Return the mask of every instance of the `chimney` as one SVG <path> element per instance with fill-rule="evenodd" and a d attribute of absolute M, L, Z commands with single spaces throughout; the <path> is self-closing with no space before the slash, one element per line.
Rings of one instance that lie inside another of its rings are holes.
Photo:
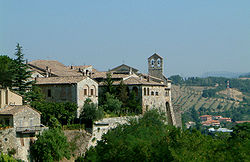
<path fill-rule="evenodd" d="M 46 65 L 46 77 L 49 77 L 48 65 L 47 67 Z"/>
<path fill-rule="evenodd" d="M 132 68 L 130 66 L 129 71 L 129 75 L 132 75 Z"/>

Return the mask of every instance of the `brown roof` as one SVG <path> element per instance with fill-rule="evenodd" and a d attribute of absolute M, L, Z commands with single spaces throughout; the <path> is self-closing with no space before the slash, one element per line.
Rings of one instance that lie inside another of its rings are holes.
<path fill-rule="evenodd" d="M 161 86 L 165 86 L 165 84 L 157 82 L 151 81 L 152 80 L 148 81 L 146 79 L 138 77 L 133 77 L 133 76 L 128 78 L 124 80 L 123 79 L 123 83 L 126 85 L 154 85 Z M 115 81 L 114 80 L 113 85 L 119 85 L 121 81 Z M 104 82 L 101 82 L 100 85 L 104 85 Z"/>
<path fill-rule="evenodd" d="M 36 80 L 36 84 L 40 85 L 47 84 L 72 84 L 77 83 L 87 78 L 86 76 L 68 76 L 64 77 L 55 77 L 41 78 L 37 78 Z"/>
<path fill-rule="evenodd" d="M 49 69 L 49 72 L 51 69 L 51 73 L 57 76 L 81 76 L 82 74 L 78 72 L 73 69 L 71 69 L 59 62 L 54 60 L 36 60 L 28 63 L 29 66 L 36 70 L 36 69 L 41 71 L 46 72 L 46 67 L 50 68 Z"/>
<path fill-rule="evenodd" d="M 92 78 L 105 78 L 103 79 L 107 78 L 107 73 L 110 73 L 108 72 L 97 72 L 93 74 L 92 73 Z M 129 76 L 128 74 L 111 74 L 111 78 L 116 78 L 120 79 L 125 78 Z"/>
<path fill-rule="evenodd" d="M 1 110 L 0 111 L 0 116 L 1 114 L 8 115 L 14 115 L 28 108 L 29 108 L 39 113 L 40 115 L 41 113 L 39 111 L 33 108 L 28 105 L 9 105 L 7 106 Z"/>
<path fill-rule="evenodd" d="M 199 116 L 202 117 L 212 117 L 212 115 L 201 115 L 203 116 Z"/>

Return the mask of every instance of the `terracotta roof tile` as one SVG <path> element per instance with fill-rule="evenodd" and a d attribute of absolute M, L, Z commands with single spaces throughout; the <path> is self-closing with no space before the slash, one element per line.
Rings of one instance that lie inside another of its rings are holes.
<path fill-rule="evenodd" d="M 35 60 L 28 63 L 28 64 L 31 68 L 36 69 L 41 71 L 46 72 L 46 67 L 48 67 L 52 74 L 56 75 L 57 76 L 81 76 L 82 74 L 78 72 L 73 69 L 71 69 L 59 62 L 54 60 Z"/>
<path fill-rule="evenodd" d="M 40 85 L 45 84 L 72 84 L 77 83 L 87 78 L 86 76 L 68 76 L 64 77 L 55 77 L 41 78 L 37 78 L 36 80 L 36 84 Z"/>

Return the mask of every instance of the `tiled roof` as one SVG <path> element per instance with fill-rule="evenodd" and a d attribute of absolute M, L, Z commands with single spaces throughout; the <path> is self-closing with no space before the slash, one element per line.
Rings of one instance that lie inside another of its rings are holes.
<path fill-rule="evenodd" d="M 28 105 L 9 105 L 4 108 L 0 110 L 0 116 L 1 114 L 8 115 L 14 115 L 20 112 L 25 110 L 25 109 L 29 108 L 39 113 L 40 114 L 41 114 L 40 112 L 33 108 Z"/>
<path fill-rule="evenodd" d="M 45 84 L 72 84 L 77 83 L 87 78 L 86 76 L 78 76 L 80 77 L 74 76 L 67 76 L 65 77 L 55 77 L 41 78 L 37 78 L 36 80 L 36 84 L 40 85 Z"/>
<path fill-rule="evenodd" d="M 107 78 L 107 73 L 109 72 L 97 72 L 93 74 L 92 73 L 92 78 L 105 78 L 103 79 Z M 111 78 L 115 79 L 114 78 L 120 79 L 125 78 L 129 76 L 128 74 L 111 74 Z"/>
<path fill-rule="evenodd" d="M 212 117 L 212 115 L 201 115 L 203 116 L 199 116 L 202 117 Z"/>
<path fill-rule="evenodd" d="M 137 77 L 136 77 L 133 76 L 128 78 L 124 80 L 123 79 L 123 83 L 126 85 L 154 85 L 161 86 L 165 86 L 165 84 L 157 82 L 151 81 L 152 80 L 147 81 L 147 80 L 143 78 Z M 113 85 L 119 85 L 121 81 L 115 81 L 114 80 Z M 104 82 L 102 82 L 98 85 L 104 85 Z"/>
<path fill-rule="evenodd" d="M 57 76 L 81 76 L 82 74 L 78 72 L 73 69 L 71 69 L 59 62 L 54 60 L 36 60 L 28 63 L 29 66 L 35 70 L 37 70 L 36 69 L 41 71 L 46 72 L 46 67 L 50 68 L 49 69 L 49 72 L 51 69 L 51 73 Z"/>

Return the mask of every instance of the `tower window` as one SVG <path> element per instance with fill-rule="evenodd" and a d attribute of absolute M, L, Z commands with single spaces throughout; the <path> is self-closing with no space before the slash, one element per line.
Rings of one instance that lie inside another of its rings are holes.
<path fill-rule="evenodd" d="M 151 61 L 151 66 L 154 67 L 155 61 L 153 58 Z"/>
<path fill-rule="evenodd" d="M 161 65 L 161 61 L 159 57 L 157 60 L 157 66 L 160 67 Z"/>
<path fill-rule="evenodd" d="M 147 94 L 149 97 L 149 88 L 147 88 Z"/>
<path fill-rule="evenodd" d="M 146 96 L 147 95 L 146 88 L 144 88 L 144 96 Z"/>
<path fill-rule="evenodd" d="M 158 92 L 155 92 L 155 95 L 158 96 L 159 95 Z"/>
<path fill-rule="evenodd" d="M 152 97 L 154 94 L 154 92 L 152 90 L 151 93 Z"/>

